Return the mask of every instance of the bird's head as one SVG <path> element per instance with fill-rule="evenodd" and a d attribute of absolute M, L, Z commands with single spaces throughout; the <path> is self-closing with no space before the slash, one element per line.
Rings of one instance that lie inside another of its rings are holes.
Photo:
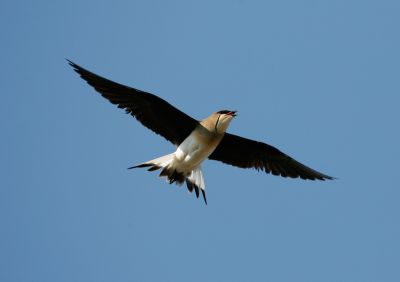
<path fill-rule="evenodd" d="M 214 125 L 214 129 L 216 133 L 221 133 L 219 134 L 225 133 L 230 123 L 235 116 L 237 111 L 227 110 L 222 110 L 213 114 L 215 124 Z"/>

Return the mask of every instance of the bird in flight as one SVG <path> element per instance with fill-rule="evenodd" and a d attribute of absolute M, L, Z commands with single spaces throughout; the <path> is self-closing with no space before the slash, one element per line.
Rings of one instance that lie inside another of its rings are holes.
<path fill-rule="evenodd" d="M 186 183 L 188 190 L 195 193 L 198 199 L 201 191 L 204 200 L 207 205 L 204 177 L 201 168 L 203 161 L 210 159 L 241 168 L 252 168 L 279 176 L 309 180 L 319 180 L 332 179 L 334 178 L 310 168 L 297 161 L 274 147 L 265 143 L 252 140 L 225 132 L 236 115 L 236 110 L 221 110 L 200 121 L 195 119 L 181 111 L 159 97 L 149 93 L 111 81 L 93 73 L 68 60 L 70 66 L 90 85 L 105 98 L 134 117 L 146 127 L 170 141 L 177 148 L 174 152 L 134 166 L 129 168 L 140 168 L 147 167 L 148 171 L 161 170 L 160 176 L 165 177 L 170 184 L 175 183 L 179 185 Z"/>

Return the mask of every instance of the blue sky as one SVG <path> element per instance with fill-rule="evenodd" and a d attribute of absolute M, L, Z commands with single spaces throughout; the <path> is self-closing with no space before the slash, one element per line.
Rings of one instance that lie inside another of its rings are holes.
<path fill-rule="evenodd" d="M 1 58 L 0 157 L 0 281 L 400 281 L 400 246 L 398 165 L 400 137 L 399 128 L 400 3 L 394 1 L 231 1 L 4 1 L 0 2 Z M 100 97 L 76 75 L 66 63 L 65 57 L 107 78 L 157 94 L 199 120 L 220 109 L 236 109 L 240 112 L 228 131 L 273 145 L 311 167 L 340 179 L 327 182 L 314 182 L 280 178 L 250 170 L 243 170 L 207 160 L 203 167 L 207 185 L 208 207 L 188 193 L 143 170 L 129 171 L 127 167 L 170 152 L 174 149 L 170 144 Z"/>

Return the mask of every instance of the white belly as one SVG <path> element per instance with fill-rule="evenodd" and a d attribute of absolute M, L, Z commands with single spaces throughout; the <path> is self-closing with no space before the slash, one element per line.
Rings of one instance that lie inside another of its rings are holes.
<path fill-rule="evenodd" d="M 217 144 L 215 145 L 211 145 L 210 142 L 206 143 L 205 142 L 201 142 L 199 137 L 192 133 L 192 134 L 187 137 L 179 146 L 175 152 L 175 157 L 173 162 L 173 166 L 178 170 L 184 172 L 189 172 L 198 167 L 214 150 Z"/>

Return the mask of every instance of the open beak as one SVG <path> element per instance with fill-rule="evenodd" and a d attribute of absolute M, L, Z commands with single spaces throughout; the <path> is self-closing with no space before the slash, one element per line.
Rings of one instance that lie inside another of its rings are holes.
<path fill-rule="evenodd" d="M 234 117 L 237 116 L 236 113 L 238 111 L 231 111 L 227 113 L 229 115 Z"/>

